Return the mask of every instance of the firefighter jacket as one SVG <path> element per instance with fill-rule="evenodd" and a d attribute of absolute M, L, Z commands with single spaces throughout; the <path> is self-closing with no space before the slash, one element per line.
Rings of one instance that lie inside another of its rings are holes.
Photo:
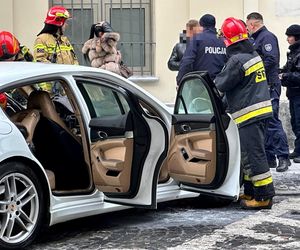
<path fill-rule="evenodd" d="M 282 86 L 288 87 L 287 88 L 286 94 L 288 98 L 290 98 L 296 96 L 300 96 L 300 40 L 295 43 L 294 44 L 289 46 L 290 51 L 287 55 L 287 62 L 283 68 L 282 71 L 283 72 L 282 77 Z"/>
<path fill-rule="evenodd" d="M 16 56 L 15 61 L 25 61 L 32 62 L 34 60 L 33 57 L 33 56 L 29 50 L 26 46 L 20 46 L 20 50 L 18 54 Z"/>
<path fill-rule="evenodd" d="M 177 84 L 179 84 L 183 76 L 188 73 L 194 71 L 207 71 L 212 80 L 221 71 L 227 59 L 226 54 L 226 50 L 225 45 L 223 39 L 218 37 L 215 29 L 211 28 L 205 30 L 201 33 L 196 35 L 189 43 L 182 59 L 180 63 L 179 71 L 177 77 Z"/>
<path fill-rule="evenodd" d="M 186 43 L 177 43 L 174 47 L 172 51 L 171 55 L 168 61 L 168 68 L 172 71 L 178 71 L 179 69 L 180 62 L 183 57 L 184 53 L 186 49 Z"/>
<path fill-rule="evenodd" d="M 270 91 L 271 97 L 278 99 L 281 93 L 281 84 L 280 80 L 278 76 L 279 70 L 279 65 L 280 55 L 278 41 L 277 37 L 264 26 L 263 27 L 254 33 L 253 33 L 251 37 L 253 42 L 254 47 L 258 53 L 261 57 L 265 66 L 265 68 L 268 84 L 271 86 Z"/>
<path fill-rule="evenodd" d="M 260 56 L 254 51 L 250 42 L 247 40 L 232 45 L 227 48 L 227 55 L 230 57 L 228 61 L 220 74 L 218 74 L 215 80 L 216 87 L 222 92 L 224 92 L 227 101 L 229 112 L 232 116 L 236 124 L 240 127 L 265 118 L 272 117 L 272 107 L 265 71 L 264 65 Z"/>
<path fill-rule="evenodd" d="M 35 61 L 40 62 L 64 64 L 73 64 L 77 65 L 79 64 L 73 48 L 67 37 L 63 35 L 55 37 L 54 35 L 47 33 L 42 33 L 36 38 L 34 46 L 34 57 Z"/>

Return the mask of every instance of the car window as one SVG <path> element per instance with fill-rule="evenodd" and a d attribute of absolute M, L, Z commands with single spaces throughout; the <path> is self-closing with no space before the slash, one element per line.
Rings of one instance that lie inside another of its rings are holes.
<path fill-rule="evenodd" d="M 129 107 L 127 102 L 125 98 L 119 93 L 110 88 L 89 83 L 80 83 L 78 86 L 83 95 L 84 98 L 87 104 L 92 118 L 99 117 L 103 117 L 121 115 L 125 114 L 129 111 Z"/>
<path fill-rule="evenodd" d="M 184 85 L 181 91 L 181 97 L 179 100 L 179 105 L 178 114 L 202 114 L 209 115 L 214 114 L 212 102 L 206 87 L 201 80 L 202 79 L 192 79 L 185 82 L 184 81 Z"/>

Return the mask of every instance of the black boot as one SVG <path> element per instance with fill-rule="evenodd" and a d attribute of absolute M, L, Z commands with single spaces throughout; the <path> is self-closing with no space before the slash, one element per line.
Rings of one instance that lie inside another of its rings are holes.
<path fill-rule="evenodd" d="M 295 163 L 300 163 L 300 156 L 296 156 L 298 157 L 294 157 L 293 160 Z"/>
<path fill-rule="evenodd" d="M 285 159 L 281 158 L 279 159 L 279 163 L 277 167 L 276 166 L 276 171 L 279 172 L 283 172 L 288 170 L 288 168 L 291 164 L 290 160 L 289 159 Z"/>
<path fill-rule="evenodd" d="M 295 152 L 290 153 L 289 156 L 290 159 L 299 158 L 300 156 L 300 154 L 294 151 Z"/>

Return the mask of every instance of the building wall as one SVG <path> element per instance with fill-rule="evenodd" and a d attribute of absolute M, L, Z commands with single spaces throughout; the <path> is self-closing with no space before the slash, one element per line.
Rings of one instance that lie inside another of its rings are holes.
<path fill-rule="evenodd" d="M 239 18 L 245 19 L 248 14 L 253 11 L 257 11 L 263 14 L 266 26 L 277 35 L 279 42 L 281 54 L 281 65 L 285 64 L 288 45 L 286 41 L 285 30 L 290 24 L 299 23 L 300 7 L 300 1 L 292 0 L 215 0 L 211 1 L 203 0 L 154 0 L 153 15 L 154 34 L 156 44 L 155 51 L 155 76 L 158 80 L 146 82 L 136 82 L 141 86 L 165 102 L 173 102 L 176 95 L 176 72 L 171 72 L 167 67 L 167 63 L 173 47 L 179 39 L 179 34 L 185 27 L 186 22 L 190 19 L 193 18 L 198 20 L 203 14 L 210 13 L 216 16 L 217 22 L 217 28 L 219 28 L 226 17 L 233 16 Z M 48 9 L 48 0 L 1 0 L 0 17 L 0 30 L 7 30 L 13 32 L 22 44 L 26 45 L 32 49 L 34 40 L 38 32 L 42 29 L 44 19 Z"/>

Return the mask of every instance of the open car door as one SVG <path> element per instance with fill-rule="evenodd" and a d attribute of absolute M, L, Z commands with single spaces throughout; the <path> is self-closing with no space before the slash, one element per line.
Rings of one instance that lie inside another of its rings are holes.
<path fill-rule="evenodd" d="M 167 130 L 165 125 L 161 120 L 146 113 L 140 105 L 137 98 L 128 91 L 108 84 L 94 84 L 85 80 L 86 81 L 78 81 L 78 86 L 88 107 L 91 118 L 89 122 L 90 152 L 93 181 L 96 187 L 105 194 L 105 200 L 114 203 L 144 207 L 156 208 L 156 201 L 157 177 L 162 163 L 166 158 L 168 147 L 167 138 Z"/>
<path fill-rule="evenodd" d="M 219 94 L 214 84 L 205 72 L 192 72 L 183 78 L 179 88 L 175 105 L 172 126 L 171 144 L 168 156 L 168 168 L 170 176 L 178 182 L 182 189 L 190 190 L 196 192 L 214 195 L 228 199 L 237 199 L 240 187 L 240 147 L 238 129 L 229 114 L 226 114 Z"/>

